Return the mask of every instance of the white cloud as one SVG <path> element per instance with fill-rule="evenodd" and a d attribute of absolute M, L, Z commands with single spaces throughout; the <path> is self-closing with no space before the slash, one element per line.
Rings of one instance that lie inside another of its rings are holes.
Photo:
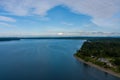
<path fill-rule="evenodd" d="M 113 14 L 117 12 L 118 11 L 120 6 L 119 7 L 120 1 L 119 0 L 72 0 L 68 1 L 64 1 L 62 2 L 74 11 L 77 11 L 75 12 L 86 14 L 91 16 L 95 18 L 107 18 L 113 16 Z M 119 3 L 117 6 L 116 2 L 118 2 L 119 1 Z"/>
<path fill-rule="evenodd" d="M 49 10 L 57 5 L 58 5 L 56 1 L 55 2 L 51 2 L 54 0 L 51 1 L 49 0 L 0 0 L 0 6 L 4 8 L 4 10 L 14 14 L 16 15 L 23 16 L 34 14 L 36 15 L 45 16 L 46 15 L 48 10 Z"/>
<path fill-rule="evenodd" d="M 0 25 L 5 26 L 9 26 L 9 24 L 2 22 L 0 22 Z"/>
<path fill-rule="evenodd" d="M 48 13 L 46 12 L 53 8 L 59 4 L 57 1 L 53 0 L 37 0 L 36 2 L 33 0 L 34 5 L 33 3 L 32 8 L 35 8 L 33 10 L 33 14 L 42 15 L 40 16 L 44 16 Z"/>
<path fill-rule="evenodd" d="M 116 13 L 120 12 L 120 0 L 72 0 L 66 1 L 68 0 L 63 0 L 63 4 L 70 8 L 72 11 L 73 12 L 80 14 L 78 13 L 80 13 L 88 15 L 92 17 L 92 20 L 91 21 L 99 26 L 113 26 L 111 27 L 116 26 L 113 24 L 116 24 L 115 20 L 117 19 L 113 18 L 113 17 Z M 111 21 L 112 18 L 112 20 L 114 19 L 114 22 Z M 118 24 L 118 22 L 116 23 Z"/>
<path fill-rule="evenodd" d="M 115 13 L 116 14 L 119 14 L 120 12 L 120 0 L 0 0 L 0 7 L 1 7 L 6 11 L 7 11 L 16 15 L 22 16 L 31 15 L 38 15 L 43 16 L 47 15 L 47 12 L 56 6 L 61 5 L 63 5 L 69 7 L 69 10 L 70 8 L 72 12 L 79 14 L 85 14 L 91 16 L 92 20 L 91 21 L 95 24 L 99 26 L 106 26 L 110 27 L 109 26 L 113 27 L 115 26 L 119 26 L 120 17 L 116 22 L 116 18 L 114 18 Z"/>
<path fill-rule="evenodd" d="M 4 22 L 0 22 L 0 27 L 5 27 L 3 26 L 8 27 L 16 27 L 12 25 Z"/>
<path fill-rule="evenodd" d="M 22 15 L 26 15 L 28 13 L 28 9 L 30 4 L 29 2 L 31 1 L 25 0 L 0 0 L 0 4 L 2 8 L 3 7 L 5 11 L 7 11 L 16 15 L 20 15 L 18 16 Z"/>
<path fill-rule="evenodd" d="M 10 17 L 2 16 L 0 16 L 0 21 L 12 22 L 16 22 L 16 20 Z"/>
<path fill-rule="evenodd" d="M 120 27 L 120 18 L 105 18 L 99 19 L 96 18 L 92 19 L 92 22 L 98 25 L 99 26 L 108 27 L 112 28 L 113 27 Z"/>

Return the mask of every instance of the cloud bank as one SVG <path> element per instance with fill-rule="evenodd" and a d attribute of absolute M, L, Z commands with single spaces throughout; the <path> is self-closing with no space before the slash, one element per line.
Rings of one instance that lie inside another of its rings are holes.
<path fill-rule="evenodd" d="M 0 16 L 0 21 L 11 22 L 16 22 L 16 20 L 10 17 L 2 16 Z"/>
<path fill-rule="evenodd" d="M 72 12 L 78 14 L 83 14 L 87 15 L 91 17 L 91 22 L 99 26 L 106 27 L 114 27 L 112 28 L 116 27 L 120 27 L 120 18 L 116 17 L 117 14 L 120 14 L 120 0 L 0 0 L 0 8 L 4 10 L 3 11 L 8 12 L 6 13 L 11 13 L 13 15 L 22 16 L 37 15 L 42 16 L 46 16 L 48 11 L 57 6 L 62 5 L 68 7 L 71 11 Z M 0 20 L 1 19 L 5 21 L 12 21 L 14 22 L 15 20 L 8 18 L 0 16 Z"/>

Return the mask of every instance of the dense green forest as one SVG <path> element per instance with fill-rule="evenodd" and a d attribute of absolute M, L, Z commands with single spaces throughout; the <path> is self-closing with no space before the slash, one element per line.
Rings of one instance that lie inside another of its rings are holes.
<path fill-rule="evenodd" d="M 110 69 L 116 72 L 119 72 L 120 74 L 120 38 L 116 39 L 118 38 L 112 38 L 110 39 L 94 39 L 88 40 L 85 42 L 84 43 L 81 49 L 77 51 L 77 53 L 75 55 L 85 60 L 86 61 L 88 61 L 98 65 L 102 67 Z"/>

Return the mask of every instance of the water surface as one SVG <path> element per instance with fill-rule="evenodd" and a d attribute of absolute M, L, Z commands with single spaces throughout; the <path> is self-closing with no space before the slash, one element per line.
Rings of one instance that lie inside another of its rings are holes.
<path fill-rule="evenodd" d="M 4 42 L 0 42 L 0 80 L 120 80 L 120 78 L 118 78 L 106 73 L 92 67 L 76 60 L 73 56 L 73 55 L 82 45 L 84 41 L 80 40 L 65 40 L 53 39 L 49 40 L 46 39 L 42 40 L 26 40 L 14 41 Z"/>

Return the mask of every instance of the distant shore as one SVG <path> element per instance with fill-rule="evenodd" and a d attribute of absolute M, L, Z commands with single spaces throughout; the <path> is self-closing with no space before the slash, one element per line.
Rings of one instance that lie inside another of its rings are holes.
<path fill-rule="evenodd" d="M 20 38 L 15 38 L 9 37 L 11 38 L 0 38 L 0 42 L 7 41 L 13 41 L 20 40 Z"/>
<path fill-rule="evenodd" d="M 80 58 L 75 55 L 73 56 L 79 61 L 91 66 L 105 72 L 112 75 L 120 78 L 120 73 L 113 72 L 113 71 L 99 66 L 90 62 L 87 62 Z"/>

